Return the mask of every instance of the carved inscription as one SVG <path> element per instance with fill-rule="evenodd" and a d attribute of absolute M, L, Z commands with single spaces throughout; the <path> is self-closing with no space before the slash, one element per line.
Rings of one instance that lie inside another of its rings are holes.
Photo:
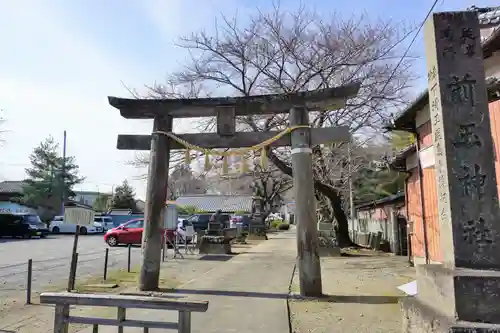
<path fill-rule="evenodd" d="M 440 36 L 443 41 L 447 42 L 444 46 L 442 50 L 442 55 L 445 57 L 450 58 L 454 58 L 456 54 L 456 51 L 454 45 L 453 47 L 454 37 L 454 30 L 450 27 L 452 26 L 447 26 L 446 28 L 441 31 Z"/>
<path fill-rule="evenodd" d="M 474 130 L 477 125 L 473 123 L 467 124 L 459 125 L 458 134 L 457 132 L 456 138 L 453 142 L 454 147 L 464 147 L 468 148 L 476 146 L 481 148 L 481 142 L 480 137 L 476 134 Z"/>
<path fill-rule="evenodd" d="M 470 220 L 466 221 L 463 225 L 463 238 L 469 245 L 477 244 L 480 249 L 486 246 L 493 244 L 493 239 L 492 232 L 486 225 L 485 221 L 483 217 L 480 217 L 476 220 Z"/>
<path fill-rule="evenodd" d="M 472 79 L 471 78 L 470 74 L 466 74 L 465 76 L 461 78 L 457 76 L 453 76 L 451 82 L 448 86 L 450 89 L 450 102 L 456 105 L 463 104 L 467 104 L 471 106 L 475 106 L 476 98 L 476 93 L 475 88 L 476 84 L 476 80 Z"/>
<path fill-rule="evenodd" d="M 459 177 L 462 187 L 464 196 L 473 196 L 477 195 L 477 199 L 481 199 L 483 194 L 483 188 L 485 184 L 486 175 L 482 174 L 480 165 L 474 163 L 474 166 L 472 167 L 465 165 L 461 166 L 465 174 L 461 177 Z"/>
<path fill-rule="evenodd" d="M 441 31 L 441 37 L 445 40 L 451 42 L 455 41 L 454 40 L 454 29 L 449 25 Z"/>
<path fill-rule="evenodd" d="M 475 54 L 475 48 L 476 38 L 471 28 L 462 28 L 460 40 L 461 44 L 461 49 L 464 54 L 470 57 L 474 56 Z"/>
<path fill-rule="evenodd" d="M 436 81 L 437 77 L 437 69 L 434 65 L 428 73 L 428 80 L 429 84 L 435 83 L 433 82 Z"/>

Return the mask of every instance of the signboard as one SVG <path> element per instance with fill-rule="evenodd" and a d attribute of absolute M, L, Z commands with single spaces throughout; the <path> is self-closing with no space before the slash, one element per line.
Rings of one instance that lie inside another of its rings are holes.
<path fill-rule="evenodd" d="M 166 205 L 166 206 L 163 211 L 163 213 L 164 225 L 165 229 L 173 230 L 177 229 L 178 219 L 178 214 L 176 205 Z"/>
<path fill-rule="evenodd" d="M 92 210 L 80 207 L 65 207 L 64 222 L 68 224 L 81 225 L 92 225 L 94 221 L 94 211 Z"/>

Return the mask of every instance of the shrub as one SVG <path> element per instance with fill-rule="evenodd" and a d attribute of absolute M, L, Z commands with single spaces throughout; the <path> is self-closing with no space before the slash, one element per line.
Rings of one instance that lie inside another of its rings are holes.
<path fill-rule="evenodd" d="M 286 223 L 281 223 L 278 227 L 279 230 L 288 230 L 290 229 L 290 225 Z"/>
<path fill-rule="evenodd" d="M 271 222 L 270 220 L 270 225 L 271 229 L 278 229 L 283 223 L 283 221 L 281 220 L 272 220 Z"/>

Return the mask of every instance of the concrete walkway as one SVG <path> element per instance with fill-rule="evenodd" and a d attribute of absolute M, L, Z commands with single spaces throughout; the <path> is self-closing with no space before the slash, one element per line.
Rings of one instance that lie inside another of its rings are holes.
<path fill-rule="evenodd" d="M 228 261 L 222 262 L 214 269 L 180 286 L 176 295 L 186 296 L 191 299 L 206 300 L 210 302 L 208 311 L 204 313 L 192 313 L 192 333 L 216 333 L 232 332 L 245 333 L 262 332 L 285 333 L 289 332 L 286 298 L 296 256 L 295 241 L 295 232 L 290 231 L 273 236 L 267 241 L 253 247 L 247 252 L 234 256 Z M 145 320 L 177 321 L 177 313 L 169 311 L 153 311 L 129 310 L 126 318 Z M 116 332 L 117 327 L 100 327 L 98 332 L 107 333 Z M 142 332 L 142 329 L 125 328 L 124 332 Z M 165 332 L 161 330 L 151 329 L 150 332 Z M 84 332 L 91 332 L 90 328 Z"/>

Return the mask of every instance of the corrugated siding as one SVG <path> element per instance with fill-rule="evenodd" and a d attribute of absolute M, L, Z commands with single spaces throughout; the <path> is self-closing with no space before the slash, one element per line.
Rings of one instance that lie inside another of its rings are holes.
<path fill-rule="evenodd" d="M 425 216 L 425 220 L 427 228 L 428 249 L 430 261 L 441 261 L 440 242 L 438 211 L 436 176 L 434 167 L 430 167 L 423 169 L 423 188 L 424 194 Z"/>
<path fill-rule="evenodd" d="M 500 153 L 500 101 L 496 101 L 489 104 L 489 110 L 491 126 L 492 135 L 494 146 L 494 151 L 496 174 L 497 184 L 497 188 L 499 192 L 499 198 L 500 196 Z"/>
<path fill-rule="evenodd" d="M 427 230 L 429 258 L 433 261 L 441 261 L 442 256 L 440 250 L 439 227 L 437 200 L 436 176 L 434 167 L 430 167 L 423 170 L 423 178 L 424 201 Z M 423 224 L 421 216 L 420 195 L 420 186 L 418 176 L 418 168 L 410 169 L 411 175 L 408 179 L 407 198 L 409 221 L 414 221 L 414 233 L 412 237 L 412 251 L 414 256 L 425 257 L 424 246 L 424 239 Z M 500 100 L 489 104 L 491 127 L 494 149 L 497 184 L 500 198 Z M 432 135 L 430 122 L 427 122 L 418 128 L 420 135 L 420 144 L 422 148 L 432 145 Z"/>
<path fill-rule="evenodd" d="M 434 166 L 423 170 L 423 182 L 425 218 L 427 231 L 427 238 L 429 257 L 431 261 L 441 261 L 441 256 L 439 242 L 439 227 L 437 201 L 437 192 Z M 422 217 L 422 210 L 420 202 L 421 198 L 420 193 L 420 183 L 418 175 L 418 168 L 411 169 L 411 176 L 407 179 L 408 187 L 407 191 L 408 195 L 408 207 L 409 221 L 414 221 L 414 232 L 412 238 L 412 252 L 414 256 L 425 257 L 424 233 L 424 229 Z"/>
<path fill-rule="evenodd" d="M 417 130 L 419 134 L 419 142 L 421 149 L 425 148 L 432 145 L 432 133 L 431 122 L 430 120 L 420 126 Z"/>
<path fill-rule="evenodd" d="M 419 169 L 415 168 L 410 171 L 410 176 L 407 181 L 407 193 L 408 217 L 408 221 L 413 223 L 413 233 L 411 237 L 411 241 L 412 251 L 413 256 L 424 257 L 424 248 L 423 233 L 422 218 L 420 202 L 420 188 L 418 174 L 418 170 Z"/>

